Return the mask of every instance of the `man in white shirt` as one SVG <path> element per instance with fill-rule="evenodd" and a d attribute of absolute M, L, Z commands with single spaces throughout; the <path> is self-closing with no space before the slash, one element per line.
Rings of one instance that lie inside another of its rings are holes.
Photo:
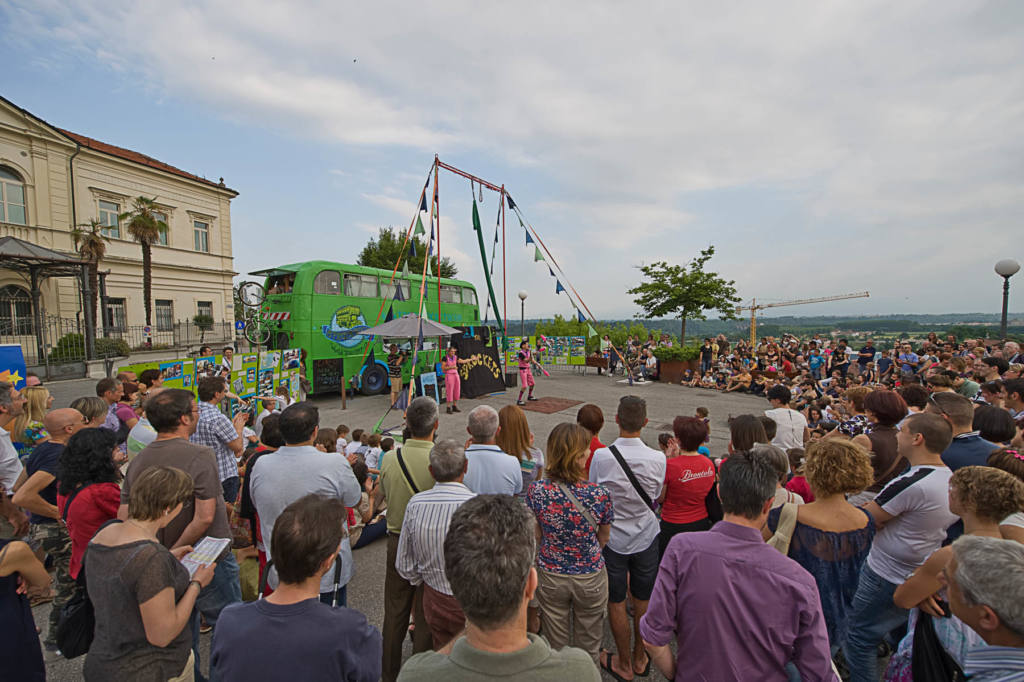
<path fill-rule="evenodd" d="M 319 416 L 317 408 L 309 402 L 292 404 L 282 412 L 280 418 L 280 429 L 286 445 L 259 458 L 253 467 L 250 481 L 251 497 L 260 521 L 263 540 L 267 554 L 271 554 L 272 531 L 277 518 L 287 506 L 306 495 L 313 493 L 341 500 L 346 507 L 355 507 L 360 501 L 362 491 L 347 460 L 338 453 L 321 453 L 314 446 L 318 432 Z M 322 576 L 320 590 L 322 602 L 344 607 L 347 602 L 346 587 L 353 574 L 353 563 L 349 539 L 346 531 L 338 553 L 340 573 L 333 568 Z M 274 588 L 277 583 L 276 574 L 271 570 L 269 584 Z M 333 600 L 337 578 L 337 601 Z"/>
<path fill-rule="evenodd" d="M 893 480 L 864 508 L 872 517 L 878 530 L 860 575 L 849 618 L 849 626 L 844 651 L 853 682 L 878 682 L 876 647 L 885 634 L 906 621 L 908 611 L 893 604 L 893 593 L 941 545 L 948 529 L 958 518 L 948 507 L 948 489 L 952 471 L 943 463 L 942 455 L 952 440 L 952 428 L 941 416 L 928 413 L 912 415 L 906 419 L 897 434 L 898 452 L 912 465 L 905 473 Z"/>
<path fill-rule="evenodd" d="M 620 436 L 609 447 L 596 449 L 590 467 L 589 480 L 604 486 L 611 495 L 614 511 L 609 540 L 603 550 L 608 576 L 609 596 L 608 600 L 609 620 L 618 655 L 602 652 L 600 664 L 618 676 L 629 679 L 636 675 L 644 675 L 651 665 L 640 636 L 631 645 L 630 636 L 630 623 L 625 604 L 627 583 L 633 604 L 633 631 L 637 631 L 638 623 L 646 611 L 658 571 L 659 553 L 658 538 L 660 527 L 658 518 L 649 503 L 660 496 L 666 472 L 666 459 L 663 453 L 648 447 L 640 438 L 642 428 L 648 423 L 645 400 L 636 396 L 624 396 L 620 401 L 616 416 Z M 634 486 L 615 453 L 616 451 L 638 482 L 643 495 Z"/>
<path fill-rule="evenodd" d="M 22 537 L 28 529 L 28 518 L 10 499 L 15 484 L 23 472 L 23 467 L 11 440 L 10 433 L 6 430 L 22 412 L 27 401 L 10 383 L 0 381 L 0 489 L 0 539 L 14 539 Z"/>
<path fill-rule="evenodd" d="M 777 423 L 777 433 L 770 443 L 787 451 L 792 448 L 803 448 L 805 441 L 809 440 L 810 433 L 805 416 L 789 406 L 792 398 L 790 390 L 785 385 L 777 384 L 766 391 L 766 396 L 773 408 L 763 413 Z"/>
<path fill-rule="evenodd" d="M 465 478 L 465 485 L 476 494 L 504 494 L 513 495 L 522 491 L 522 477 L 521 468 L 518 458 L 509 455 L 496 445 L 495 439 L 499 429 L 499 417 L 494 408 L 487 405 L 481 405 L 469 412 L 467 430 L 471 436 L 473 442 L 465 451 L 468 469 Z"/>
<path fill-rule="evenodd" d="M 463 447 L 454 440 L 447 439 L 436 442 L 429 455 L 429 470 L 435 481 L 434 487 L 413 496 L 406 507 L 395 566 L 398 573 L 413 585 L 424 584 L 422 601 L 425 618 L 431 632 L 433 648 L 438 650 L 456 637 L 465 628 L 465 617 L 453 593 L 445 572 L 444 542 L 453 515 L 461 504 L 476 495 L 462 483 L 467 467 L 467 461 Z"/>

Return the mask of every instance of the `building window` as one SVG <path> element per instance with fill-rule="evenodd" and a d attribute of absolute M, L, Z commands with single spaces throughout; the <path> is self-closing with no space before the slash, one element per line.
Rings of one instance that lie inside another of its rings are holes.
<path fill-rule="evenodd" d="M 0 166 L 0 222 L 4 222 L 22 225 L 26 225 L 25 194 L 23 180 L 15 173 L 6 167 Z"/>
<path fill-rule="evenodd" d="M 112 298 L 108 297 L 105 311 L 106 317 L 106 322 L 109 329 L 115 331 L 125 331 L 127 327 L 126 302 L 124 298 Z"/>
<path fill-rule="evenodd" d="M 110 238 L 120 239 L 120 229 L 118 216 L 120 212 L 120 208 L 119 204 L 104 200 L 99 200 L 99 222 L 106 227 L 101 230 L 102 234 Z"/>
<path fill-rule="evenodd" d="M 203 316 L 213 318 L 213 303 L 210 301 L 197 301 L 197 314 Z"/>
<path fill-rule="evenodd" d="M 329 270 L 325 270 L 317 274 L 314 280 L 314 293 L 336 295 L 340 294 L 340 275 L 337 271 Z"/>
<path fill-rule="evenodd" d="M 194 232 L 194 249 L 200 252 L 209 253 L 209 224 L 205 221 L 193 220 Z"/>
<path fill-rule="evenodd" d="M 157 299 L 155 302 L 156 331 L 173 331 L 173 301 L 169 300 L 163 300 Z"/>
<path fill-rule="evenodd" d="M 163 222 L 168 228 L 159 232 L 158 240 L 154 243 L 164 246 L 168 246 L 168 238 L 169 228 L 168 217 L 166 213 L 158 211 L 152 211 L 153 217 L 159 222 Z"/>
<path fill-rule="evenodd" d="M 32 325 L 32 303 L 29 293 L 22 288 L 12 285 L 0 287 L 0 335 L 29 335 L 33 334 Z"/>

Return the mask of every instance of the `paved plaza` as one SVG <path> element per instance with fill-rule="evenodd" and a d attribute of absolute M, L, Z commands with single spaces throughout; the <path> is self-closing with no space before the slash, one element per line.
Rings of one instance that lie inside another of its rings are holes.
<path fill-rule="evenodd" d="M 608 444 L 618 435 L 613 416 L 620 396 L 632 394 L 647 398 L 649 423 L 641 435 L 647 444 L 656 448 L 658 433 L 671 430 L 671 420 L 678 415 L 693 416 L 696 406 L 709 408 L 711 421 L 711 452 L 717 455 L 725 452 L 728 441 L 727 419 L 731 415 L 760 412 L 768 407 L 766 400 L 755 397 L 651 382 L 629 386 L 618 377 L 596 376 L 591 369 L 588 375 L 554 371 L 550 378 L 538 377 L 535 395 L 539 397 L 549 396 L 599 405 L 604 410 L 606 422 L 601 434 L 601 441 Z M 349 606 L 364 613 L 372 624 L 380 627 L 383 621 L 383 603 L 384 567 L 386 543 L 379 541 L 354 553 L 355 574 L 347 589 Z M 330 427 L 345 423 L 351 428 L 372 428 L 387 409 L 388 396 L 361 397 L 349 398 L 346 409 L 342 411 L 340 396 L 313 398 L 320 411 L 321 426 Z M 447 415 L 442 412 L 438 437 L 459 439 L 460 443 L 469 437 L 466 431 L 466 413 L 477 405 L 488 404 L 498 409 L 515 401 L 519 389 L 511 389 L 506 392 L 475 399 L 460 400 L 461 414 Z M 543 450 L 547 435 L 557 423 L 574 420 L 579 404 L 559 412 L 547 415 L 531 411 L 526 414 L 538 445 Z M 55 407 L 63 407 L 76 397 L 93 394 L 94 381 L 79 380 L 47 384 L 55 399 Z M 60 660 L 48 663 L 48 679 L 55 682 L 80 680 L 83 657 L 72 661 Z M 45 625 L 50 606 L 44 605 L 34 609 L 36 623 Z M 203 635 L 201 640 L 204 669 L 208 662 L 211 635 Z M 384 420 L 383 427 L 393 427 L 401 424 L 401 414 L 393 412 Z M 653 669 L 649 680 L 665 679 Z M 606 626 L 606 646 L 614 647 Z M 410 644 L 406 639 L 407 655 L 411 654 Z"/>

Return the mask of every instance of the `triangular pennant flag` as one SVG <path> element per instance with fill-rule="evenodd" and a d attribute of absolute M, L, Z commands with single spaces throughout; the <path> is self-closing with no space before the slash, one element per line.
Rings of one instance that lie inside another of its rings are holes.
<path fill-rule="evenodd" d="M 564 287 L 561 285 L 560 281 L 556 280 L 556 289 L 555 291 L 556 295 L 565 291 Z"/>
<path fill-rule="evenodd" d="M 555 277 L 555 274 L 550 266 L 548 266 L 549 268 L 549 272 L 550 276 Z"/>
<path fill-rule="evenodd" d="M 510 210 L 514 210 L 516 209 L 516 205 L 509 193 L 506 193 L 506 198 L 509 211 Z"/>
<path fill-rule="evenodd" d="M 421 203 L 419 211 L 424 212 L 428 211 L 427 201 L 426 194 L 424 193 L 421 198 Z"/>
<path fill-rule="evenodd" d="M 420 216 L 417 216 L 415 229 L 414 232 L 414 237 L 424 234 L 426 232 L 421 220 Z"/>
<path fill-rule="evenodd" d="M 417 258 L 416 242 L 415 238 L 410 240 L 410 244 L 409 248 L 410 258 Z"/>
<path fill-rule="evenodd" d="M 408 407 L 408 388 L 400 391 L 398 398 L 392 406 L 393 409 L 400 410 L 406 410 Z"/>
<path fill-rule="evenodd" d="M 539 248 L 535 246 L 535 252 L 534 261 L 536 262 L 545 260 Z"/>
<path fill-rule="evenodd" d="M 577 318 L 579 322 L 584 322 L 587 320 L 586 319 L 582 312 L 580 312 L 577 308 Z"/>
<path fill-rule="evenodd" d="M 404 294 L 402 284 L 403 283 L 399 282 L 395 289 L 395 293 L 393 297 L 393 301 L 403 301 L 407 300 Z"/>
<path fill-rule="evenodd" d="M 402 270 L 402 274 L 407 277 L 410 275 L 409 262 L 408 258 L 406 258 L 403 263 Z"/>
<path fill-rule="evenodd" d="M 373 366 L 376 362 L 374 352 L 372 348 L 371 348 L 367 357 L 366 362 L 365 361 L 366 366 Z"/>
<path fill-rule="evenodd" d="M 588 329 L 588 338 L 591 337 L 595 336 L 599 333 L 594 329 L 592 325 L 589 324 L 587 325 Z"/>
<path fill-rule="evenodd" d="M 417 350 L 423 350 L 424 346 L 424 336 L 422 326 L 422 319 L 421 321 L 417 343 Z"/>
<path fill-rule="evenodd" d="M 431 264 L 433 259 L 432 258 L 428 256 L 426 263 L 426 273 L 428 277 L 432 277 L 433 276 Z"/>
<path fill-rule="evenodd" d="M 525 232 L 526 238 L 526 245 L 527 245 L 535 243 L 528 230 Z"/>
<path fill-rule="evenodd" d="M 390 305 L 386 316 L 384 322 L 389 322 L 394 320 L 393 306 L 392 308 Z"/>

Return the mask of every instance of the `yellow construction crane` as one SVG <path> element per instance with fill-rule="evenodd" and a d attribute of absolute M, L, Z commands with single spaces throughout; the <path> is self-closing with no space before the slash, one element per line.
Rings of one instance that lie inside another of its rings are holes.
<path fill-rule="evenodd" d="M 757 324 L 756 319 L 757 311 L 768 308 L 799 305 L 848 299 L 869 297 L 868 291 L 854 293 L 815 298 L 801 299 L 781 302 L 757 304 L 756 299 L 752 299 L 750 306 L 743 306 L 736 309 L 737 312 L 750 310 L 750 343 L 753 347 L 756 343 L 756 334 Z"/>

